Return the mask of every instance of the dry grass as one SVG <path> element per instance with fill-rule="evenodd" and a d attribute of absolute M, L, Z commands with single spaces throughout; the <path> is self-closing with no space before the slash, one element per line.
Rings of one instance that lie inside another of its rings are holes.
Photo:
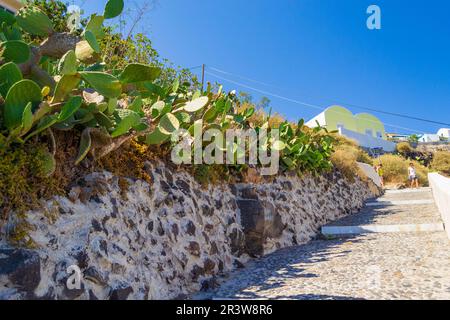
<path fill-rule="evenodd" d="M 373 159 L 363 150 L 359 147 L 356 141 L 347 138 L 338 134 L 334 134 L 333 137 L 335 140 L 335 150 L 331 157 L 332 164 L 341 171 L 347 179 L 353 180 L 355 175 L 355 174 L 361 178 L 365 179 L 366 176 L 356 163 L 359 162 L 366 163 L 373 166 Z"/>
<path fill-rule="evenodd" d="M 380 157 L 377 161 L 383 165 L 384 176 L 385 184 L 408 184 L 408 169 L 409 163 L 413 163 L 415 167 L 419 181 L 422 186 L 428 186 L 428 179 L 427 177 L 429 170 L 418 162 L 405 159 L 398 155 L 393 155 L 387 154 Z"/>
<path fill-rule="evenodd" d="M 450 152 L 446 151 L 439 151 L 434 154 L 433 160 L 431 164 L 431 168 L 436 171 L 437 171 L 442 174 L 447 176 L 450 177 Z"/>

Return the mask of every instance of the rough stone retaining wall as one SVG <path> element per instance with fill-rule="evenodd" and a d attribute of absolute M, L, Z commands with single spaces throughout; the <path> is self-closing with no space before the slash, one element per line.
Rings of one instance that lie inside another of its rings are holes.
<path fill-rule="evenodd" d="M 450 240 L 450 179 L 443 176 L 437 173 L 430 173 L 428 176 L 429 182 L 432 189 L 433 196 L 436 204 L 441 214 L 442 219 L 444 222 L 446 231 Z"/>
<path fill-rule="evenodd" d="M 379 195 L 379 189 L 371 182 L 363 182 L 358 179 L 352 184 L 345 180 L 338 171 L 318 177 L 279 176 L 273 182 L 256 185 L 247 184 L 210 187 L 205 190 L 187 173 L 172 171 L 160 164 L 148 164 L 147 169 L 155 181 L 150 185 L 141 181 L 129 181 L 129 187 L 123 190 L 119 179 L 106 172 L 92 174 L 79 181 L 67 197 L 57 197 L 45 203 L 45 209 L 28 214 L 28 222 L 35 228 L 29 235 L 36 245 L 36 249 L 13 248 L 0 238 L 0 299 L 165 299 L 182 298 L 191 293 L 215 285 L 215 275 L 243 266 L 249 259 L 269 253 L 283 247 L 306 243 L 317 234 L 320 227 L 330 221 L 358 211 L 366 199 Z M 81 288 L 69 290 L 66 284 L 72 273 L 66 272 L 69 266 L 77 266 L 81 272 Z M 2 232 L 8 231 L 15 223 L 12 218 Z"/>

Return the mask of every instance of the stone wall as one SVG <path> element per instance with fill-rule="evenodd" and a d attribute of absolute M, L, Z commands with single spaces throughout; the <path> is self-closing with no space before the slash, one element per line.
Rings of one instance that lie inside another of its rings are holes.
<path fill-rule="evenodd" d="M 42 210 L 29 213 L 27 220 L 33 228 L 29 235 L 36 249 L 11 248 L 4 240 L 0 240 L 0 299 L 167 299 L 182 298 L 189 294 L 215 285 L 214 276 L 242 266 L 250 259 L 261 256 L 283 247 L 305 243 L 315 236 L 322 225 L 345 215 L 357 212 L 362 207 L 365 200 L 379 195 L 379 189 L 372 183 L 356 180 L 352 185 L 337 172 L 318 177 L 280 176 L 270 183 L 258 184 L 223 185 L 204 189 L 186 172 L 172 172 L 162 164 L 149 164 L 147 168 L 153 179 L 153 184 L 130 180 L 126 183 L 106 172 L 92 174 L 79 181 L 72 189 L 68 197 L 57 197 L 44 203 Z M 75 265 L 81 272 L 81 288 L 69 290 L 66 284 L 72 273 L 66 270 Z M 2 232 L 7 232 L 16 225 L 12 217 Z"/>

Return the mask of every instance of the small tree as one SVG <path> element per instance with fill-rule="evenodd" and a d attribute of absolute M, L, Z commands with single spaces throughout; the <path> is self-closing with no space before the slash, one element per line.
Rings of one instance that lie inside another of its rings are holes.
<path fill-rule="evenodd" d="M 417 144 L 419 142 L 419 138 L 418 135 L 414 134 L 412 136 L 411 134 L 408 138 L 408 141 L 413 144 Z"/>

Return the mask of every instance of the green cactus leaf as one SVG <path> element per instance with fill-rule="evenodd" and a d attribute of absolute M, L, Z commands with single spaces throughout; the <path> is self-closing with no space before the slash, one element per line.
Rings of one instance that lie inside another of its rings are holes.
<path fill-rule="evenodd" d="M 28 103 L 30 102 L 33 104 L 33 108 L 37 107 L 42 100 L 42 96 L 40 87 L 34 82 L 30 80 L 21 80 L 13 85 L 8 92 L 5 100 L 4 113 L 4 125 L 10 129 L 19 126 L 21 122 L 23 112 Z"/>
<path fill-rule="evenodd" d="M 119 79 L 123 84 L 134 83 L 139 82 L 143 82 L 145 81 L 150 82 L 156 79 L 161 73 L 161 69 L 159 68 L 137 63 L 133 63 L 126 66 L 122 73 L 120 74 Z"/>
<path fill-rule="evenodd" d="M 180 123 L 184 123 L 186 124 L 191 122 L 191 117 L 188 113 L 184 112 L 180 112 L 175 114 Z"/>
<path fill-rule="evenodd" d="M 177 93 L 180 86 L 180 84 L 179 79 L 176 79 L 173 84 L 172 87 L 172 89 L 171 89 L 173 93 Z"/>
<path fill-rule="evenodd" d="M 79 76 L 77 75 L 63 75 L 59 81 L 56 86 L 54 95 L 52 101 L 54 103 L 56 103 L 64 101 L 69 93 L 74 89 L 77 87 L 81 80 Z"/>
<path fill-rule="evenodd" d="M 17 64 L 24 63 L 28 61 L 31 55 L 30 47 L 25 42 L 18 40 L 10 40 L 12 41 L 7 41 L 0 44 L 0 52 L 2 57 L 7 61 L 11 61 Z"/>
<path fill-rule="evenodd" d="M 53 108 L 46 102 L 44 101 L 45 102 L 41 102 L 38 107 L 34 112 L 33 117 L 33 123 L 36 123 L 41 119 L 47 114 L 52 111 Z"/>
<path fill-rule="evenodd" d="M 160 131 L 157 126 L 154 131 L 146 136 L 146 138 L 145 143 L 149 145 L 158 145 L 162 143 L 163 143 L 169 139 L 170 135 L 165 134 Z"/>
<path fill-rule="evenodd" d="M 114 18 L 118 16 L 122 13 L 124 6 L 124 1 L 122 0 L 109 0 L 106 5 L 105 8 L 104 15 L 105 19 L 110 19 Z"/>
<path fill-rule="evenodd" d="M 158 101 L 152 105 L 150 109 L 151 113 L 151 116 L 154 118 L 156 118 L 161 115 L 162 111 L 165 107 L 165 102 L 163 101 Z"/>
<path fill-rule="evenodd" d="M 52 126 L 52 129 L 60 130 L 65 131 L 72 130 L 76 124 L 76 122 L 74 116 L 71 116 L 69 119 L 64 122 L 60 122 L 56 123 Z"/>
<path fill-rule="evenodd" d="M 24 110 L 22 117 L 21 132 L 20 136 L 26 135 L 25 134 L 29 131 L 30 131 L 33 125 L 33 121 L 32 102 L 28 103 Z"/>
<path fill-rule="evenodd" d="M 205 112 L 203 116 L 203 120 L 209 123 L 210 123 L 216 120 L 219 113 L 215 107 L 211 107 L 213 108 L 210 108 Z"/>
<path fill-rule="evenodd" d="M 75 75 L 77 72 L 77 60 L 76 55 L 74 50 L 69 50 L 61 59 L 58 67 L 60 75 Z"/>
<path fill-rule="evenodd" d="M 142 107 L 143 105 L 142 98 L 139 96 L 138 95 L 128 107 L 128 109 L 132 110 L 138 113 L 142 113 Z"/>
<path fill-rule="evenodd" d="M 22 80 L 22 74 L 20 70 L 17 65 L 12 62 L 9 62 L 0 67 L 0 94 L 4 97 L 6 97 L 7 93 L 11 87 L 12 85 L 21 80 Z"/>
<path fill-rule="evenodd" d="M 142 123 L 136 124 L 138 125 L 133 126 L 133 129 L 138 132 L 141 132 L 146 130 L 150 127 L 149 126 L 147 123 L 141 122 Z M 142 119 L 140 120 L 142 121 Z"/>
<path fill-rule="evenodd" d="M 107 115 L 102 112 L 98 112 L 94 115 L 99 125 L 107 129 L 109 129 L 113 127 L 114 126 L 114 122 Z"/>
<path fill-rule="evenodd" d="M 77 110 L 81 107 L 82 103 L 82 98 L 79 96 L 75 96 L 70 98 L 68 102 L 64 105 L 61 111 L 58 116 L 58 122 L 63 122 L 65 121 L 73 115 L 74 115 Z"/>
<path fill-rule="evenodd" d="M 15 19 L 14 15 L 7 11 L 1 8 L 0 9 L 0 25 L 3 23 L 10 26 L 14 24 L 16 21 L 16 17 Z"/>
<path fill-rule="evenodd" d="M 194 136 L 195 131 L 196 131 L 202 132 L 203 125 L 203 121 L 201 120 L 197 120 L 189 127 L 188 131 L 191 136 Z"/>
<path fill-rule="evenodd" d="M 32 137 L 40 133 L 49 128 L 53 125 L 57 123 L 57 116 L 55 115 L 50 115 L 43 117 L 39 122 L 35 130 L 25 137 L 27 138 L 23 139 L 26 141 L 30 139 Z"/>
<path fill-rule="evenodd" d="M 117 98 L 122 92 L 122 86 L 119 80 L 115 77 L 109 74 L 100 72 L 88 72 L 84 71 L 79 73 L 84 80 L 90 85 L 99 93 L 104 96 L 108 98 Z"/>
<path fill-rule="evenodd" d="M 20 28 L 15 25 L 7 27 L 4 22 L 3 25 L 0 22 L 0 29 L 3 33 L 2 35 L 0 32 L 0 41 L 17 40 L 22 40 L 22 32 Z"/>
<path fill-rule="evenodd" d="M 17 12 L 16 17 L 17 24 L 26 32 L 36 36 L 44 37 L 50 35 L 53 31 L 53 25 L 51 21 L 44 12 L 43 12 L 38 8 L 34 6 L 27 6 L 22 8 Z"/>
<path fill-rule="evenodd" d="M 178 118 L 177 120 L 176 116 L 170 113 L 166 113 L 160 120 L 158 126 L 159 130 L 164 134 L 170 135 L 180 128 L 180 124 Z"/>
<path fill-rule="evenodd" d="M 94 112 L 100 112 L 104 113 L 108 108 L 108 104 L 105 102 L 103 102 L 96 105 L 96 111 Z"/>
<path fill-rule="evenodd" d="M 87 30 L 84 35 L 85 39 L 89 44 L 94 51 L 94 52 L 99 53 L 100 53 L 100 47 L 95 36 L 91 31 Z"/>
<path fill-rule="evenodd" d="M 110 115 L 112 115 L 115 111 L 117 107 L 117 102 L 118 102 L 117 98 L 111 98 L 110 100 L 109 98 L 107 112 Z"/>
<path fill-rule="evenodd" d="M 90 133 L 91 129 L 92 128 L 87 128 L 85 129 L 84 129 L 81 135 L 79 150 L 78 154 L 75 161 L 75 165 L 77 165 L 86 157 L 89 152 L 91 148 L 92 142 Z"/>
<path fill-rule="evenodd" d="M 278 151 L 282 151 L 286 148 L 286 144 L 282 141 L 281 140 L 277 140 L 272 143 L 272 149 Z"/>
<path fill-rule="evenodd" d="M 117 125 L 115 130 L 111 133 L 111 137 L 114 138 L 125 134 L 129 132 L 129 130 L 140 123 L 141 119 L 140 115 L 137 113 L 131 110 L 127 109 L 124 109 L 117 113 L 121 119 L 119 123 Z"/>
<path fill-rule="evenodd" d="M 194 100 L 189 102 L 184 106 L 184 110 L 191 113 L 199 111 L 207 105 L 209 101 L 208 97 L 204 96 L 202 97 L 197 98 Z"/>
<path fill-rule="evenodd" d="M 85 29 L 87 31 L 88 31 L 92 32 L 97 39 L 103 39 L 105 35 L 105 33 L 103 30 L 103 23 L 105 19 L 103 16 L 99 16 L 94 14 L 95 15 L 92 15 Z"/>

